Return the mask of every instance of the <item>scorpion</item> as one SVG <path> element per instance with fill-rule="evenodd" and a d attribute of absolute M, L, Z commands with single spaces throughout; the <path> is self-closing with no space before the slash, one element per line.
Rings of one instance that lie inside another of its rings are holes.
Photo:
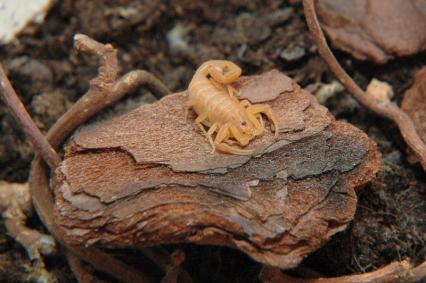
<path fill-rule="evenodd" d="M 207 138 L 213 150 L 211 151 L 219 150 L 225 153 L 240 155 L 248 155 L 253 154 L 254 150 L 241 148 L 248 144 L 254 138 L 262 135 L 265 131 L 265 126 L 262 118 L 262 114 L 266 115 L 272 125 L 276 138 L 279 131 L 276 119 L 270 106 L 266 104 L 252 104 L 247 100 L 240 100 L 234 95 L 238 92 L 230 85 L 239 78 L 242 72 L 241 68 L 231 61 L 221 60 L 211 60 L 202 64 L 195 73 L 188 87 L 188 100 L 186 104 L 185 117 L 187 117 L 189 109 L 193 108 L 198 116 L 195 120 L 195 122 Z M 230 142 L 236 143 L 241 147 L 231 146 Z M 204 126 L 208 127 L 208 131 L 205 130 Z M 216 133 L 215 138 L 211 137 Z"/>

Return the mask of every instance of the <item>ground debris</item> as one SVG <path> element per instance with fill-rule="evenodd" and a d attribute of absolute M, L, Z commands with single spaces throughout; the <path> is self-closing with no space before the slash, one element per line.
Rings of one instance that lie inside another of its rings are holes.
<path fill-rule="evenodd" d="M 259 101 L 270 104 L 278 119 L 281 131 L 276 141 L 271 131 L 248 145 L 256 151 L 253 157 L 216 153 L 212 154 L 208 143 L 193 121 L 193 115 L 186 121 L 184 115 L 186 92 L 170 95 L 151 105 L 145 105 L 127 114 L 105 121 L 85 126 L 74 134 L 66 147 L 65 159 L 57 171 L 54 188 L 56 197 L 56 216 L 59 224 L 65 229 L 67 241 L 74 244 L 95 245 L 111 248 L 127 248 L 135 246 L 185 242 L 222 245 L 239 249 L 260 262 L 283 268 L 293 268 L 308 254 L 323 245 L 333 234 L 344 229 L 355 213 L 356 197 L 354 190 L 367 182 L 378 171 L 379 159 L 375 146 L 363 132 L 347 124 L 336 122 L 326 109 L 318 104 L 313 96 L 293 82 L 290 87 L 273 87 L 289 80 L 286 76 L 268 82 L 264 78 L 272 75 L 268 73 L 258 76 L 243 78 L 239 85 L 241 98 L 253 87 L 258 91 Z M 279 91 L 271 96 L 270 91 Z"/>
<path fill-rule="evenodd" d="M 378 101 L 378 103 L 385 103 L 390 101 L 394 94 L 392 86 L 388 83 L 383 81 L 379 81 L 379 80 L 373 78 L 369 84 L 368 85 L 366 90 L 366 94 L 372 97 Z"/>
<path fill-rule="evenodd" d="M 27 276 L 38 282 L 49 283 L 57 282 L 55 276 L 45 269 L 42 255 L 51 255 L 56 251 L 54 239 L 49 235 L 43 234 L 36 230 L 31 229 L 26 226 L 26 218 L 31 215 L 33 211 L 30 192 L 28 183 L 20 184 L 0 181 L 0 209 L 8 234 L 23 246 L 27 252 L 29 259 L 33 262 L 32 267 L 29 268 Z"/>
<path fill-rule="evenodd" d="M 395 57 L 412 55 L 426 48 L 426 6 L 423 1 L 387 0 L 389 1 L 371 0 L 341 1 L 327 0 L 321 0 L 317 2 L 318 4 L 318 13 L 323 24 L 323 28 L 329 36 L 334 46 L 350 53 L 356 58 L 362 60 L 371 60 L 377 63 L 385 63 Z"/>

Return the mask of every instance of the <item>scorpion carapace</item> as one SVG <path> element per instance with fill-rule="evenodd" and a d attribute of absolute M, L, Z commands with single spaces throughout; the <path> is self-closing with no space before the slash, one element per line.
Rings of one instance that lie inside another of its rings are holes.
<path fill-rule="evenodd" d="M 241 155 L 248 155 L 253 153 L 253 150 L 246 149 L 242 148 L 257 136 L 261 136 L 265 130 L 265 126 L 262 118 L 262 114 L 266 115 L 273 126 L 276 138 L 278 134 L 278 128 L 277 121 L 269 105 L 265 104 L 252 104 L 247 100 L 239 100 L 235 95 L 236 91 L 231 84 L 238 79 L 241 74 L 241 68 L 232 62 L 224 60 L 211 60 L 202 64 L 197 70 L 188 87 L 189 97 L 186 107 L 186 113 L 192 107 L 198 116 L 195 121 L 201 130 L 206 136 L 214 151 L 216 149 L 226 153 Z M 226 142 L 233 140 L 240 146 L 232 146 Z M 204 126 L 208 127 L 207 132 Z M 213 135 L 216 134 L 213 141 Z"/>

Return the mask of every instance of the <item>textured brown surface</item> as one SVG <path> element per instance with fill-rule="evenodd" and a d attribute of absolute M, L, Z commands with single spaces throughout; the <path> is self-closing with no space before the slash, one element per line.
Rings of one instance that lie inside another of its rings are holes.
<path fill-rule="evenodd" d="M 239 99 L 247 99 L 253 103 L 259 103 L 267 101 L 271 101 L 277 98 L 281 94 L 285 92 L 293 92 L 293 83 L 291 79 L 278 71 L 279 70 L 272 70 L 259 76 L 252 76 L 247 83 L 243 83 L 240 88 Z M 269 82 L 274 81 L 274 84 Z"/>
<path fill-rule="evenodd" d="M 204 136 L 194 122 L 195 114 L 191 111 L 186 122 L 184 114 L 185 103 L 187 99 L 185 92 L 164 97 L 161 102 L 141 107 L 136 110 L 105 123 L 92 124 L 83 128 L 74 135 L 73 142 L 83 150 L 105 148 L 120 148 L 130 153 L 137 163 L 149 163 L 169 165 L 175 171 L 204 171 L 208 170 L 223 171 L 230 167 L 240 166 L 251 157 L 217 153 L 211 155 L 211 147 Z M 270 78 L 277 71 L 271 71 L 259 76 L 255 76 L 252 80 L 245 78 L 241 86 L 241 97 L 253 96 L 252 91 L 253 87 L 258 93 L 257 101 L 264 101 L 269 100 L 273 97 L 278 97 L 271 106 L 276 115 L 281 133 L 278 145 L 270 131 L 261 139 L 253 140 L 247 148 L 255 149 L 255 153 L 259 154 L 295 140 L 312 135 L 321 131 L 330 123 L 331 119 L 327 114 L 327 110 L 318 104 L 312 96 L 295 84 L 288 86 L 289 78 L 283 75 L 273 76 L 274 80 L 267 83 L 264 78 Z M 286 91 L 290 88 L 294 91 Z"/>
<path fill-rule="evenodd" d="M 414 82 L 412 86 L 405 92 L 401 107 L 410 117 L 413 121 L 415 125 L 417 131 L 420 136 L 425 143 L 426 141 L 426 67 L 424 67 L 416 73 Z"/>
<path fill-rule="evenodd" d="M 338 0 L 317 0 L 318 13 L 323 24 L 324 29 L 330 38 L 334 46 L 351 53 L 355 58 L 363 60 L 371 60 L 377 63 L 385 63 L 390 59 L 397 56 L 405 56 L 414 54 L 426 48 L 426 1 L 422 0 L 417 1 L 395 0 L 356 0 L 352 1 Z"/>
<path fill-rule="evenodd" d="M 316 104 L 311 95 L 293 84 L 293 91 L 283 93 L 270 103 L 282 125 L 288 123 L 288 128 L 275 140 L 269 134 L 252 142 L 258 157 L 242 157 L 217 153 L 211 154 L 208 143 L 194 125 L 192 116 L 186 123 L 183 119 L 182 109 L 185 99 L 184 93 L 171 95 L 152 105 L 143 106 L 126 115 L 105 122 L 87 126 L 76 134 L 67 146 L 66 158 L 57 172 L 55 189 L 56 199 L 56 215 L 60 225 L 65 229 L 67 240 L 74 244 L 97 245 L 112 248 L 126 248 L 134 246 L 186 242 L 224 245 L 240 249 L 258 261 L 283 268 L 295 267 L 302 258 L 322 245 L 335 233 L 344 229 L 355 213 L 356 199 L 354 190 L 372 178 L 378 168 L 378 154 L 374 145 L 364 133 L 350 125 L 334 121 L 324 108 Z M 162 158 L 165 149 L 170 153 L 168 160 Z M 291 122 L 285 122 L 287 116 Z M 177 167 L 181 172 L 173 171 Z"/>

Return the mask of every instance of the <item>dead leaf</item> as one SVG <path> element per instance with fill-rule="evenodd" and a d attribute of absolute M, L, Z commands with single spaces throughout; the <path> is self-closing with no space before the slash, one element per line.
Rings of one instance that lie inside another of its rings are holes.
<path fill-rule="evenodd" d="M 362 60 L 371 60 L 377 63 L 385 63 L 394 57 L 405 56 L 412 55 L 426 48 L 426 5 L 424 1 L 389 0 L 385 1 L 379 0 L 359 0 L 347 1 L 325 0 L 317 0 L 318 14 L 323 24 L 323 27 L 335 47 L 351 53 L 356 58 Z"/>

